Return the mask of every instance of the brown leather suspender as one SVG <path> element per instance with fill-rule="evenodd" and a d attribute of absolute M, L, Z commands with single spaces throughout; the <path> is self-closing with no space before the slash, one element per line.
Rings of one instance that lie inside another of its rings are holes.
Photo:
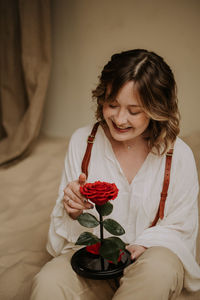
<path fill-rule="evenodd" d="M 99 122 L 97 122 L 93 127 L 91 132 L 89 136 L 88 135 L 87 146 L 86 151 L 84 157 L 82 161 L 82 167 L 81 165 L 82 171 L 82 172 L 86 174 L 86 177 L 88 177 L 88 167 L 91 155 L 92 145 L 93 147 L 94 140 L 99 124 Z"/>
<path fill-rule="evenodd" d="M 162 189 L 160 201 L 158 210 L 156 215 L 155 218 L 150 226 L 151 227 L 155 226 L 157 222 L 160 219 L 158 218 L 163 219 L 164 215 L 165 202 L 166 202 L 167 195 L 170 179 L 170 174 L 172 159 L 173 153 L 173 149 L 171 149 L 167 152 L 166 157 L 165 170 L 163 184 L 163 189 Z M 98 127 L 100 123 L 98 121 L 93 127 L 92 131 L 88 138 L 86 151 L 82 162 L 82 172 L 86 174 L 87 178 L 88 176 L 88 167 L 91 155 L 91 152 L 95 137 Z"/>
<path fill-rule="evenodd" d="M 163 187 L 161 194 L 159 206 L 157 213 L 154 220 L 151 225 L 150 227 L 151 227 L 155 226 L 157 222 L 160 219 L 158 218 L 163 219 L 164 215 L 165 202 L 166 202 L 167 195 L 170 179 L 170 174 L 172 159 L 173 153 L 173 149 L 170 149 L 166 154 L 165 172 L 164 174 Z"/>

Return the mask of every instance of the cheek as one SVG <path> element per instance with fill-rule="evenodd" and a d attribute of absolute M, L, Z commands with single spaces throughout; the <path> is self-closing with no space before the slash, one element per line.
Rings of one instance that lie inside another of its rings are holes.
<path fill-rule="evenodd" d="M 145 128 L 145 129 L 149 126 L 150 118 L 149 118 L 145 116 L 144 119 L 143 123 Z"/>
<path fill-rule="evenodd" d="M 109 107 L 107 106 L 103 106 L 103 115 L 104 119 L 108 118 L 111 114 L 111 111 Z"/>
<path fill-rule="evenodd" d="M 104 119 L 106 119 L 106 110 L 104 106 L 103 107 L 102 111 Z"/>
<path fill-rule="evenodd" d="M 145 129 L 148 127 L 150 120 L 149 118 L 144 115 L 145 116 L 140 116 L 140 117 L 136 122 L 137 126 Z"/>

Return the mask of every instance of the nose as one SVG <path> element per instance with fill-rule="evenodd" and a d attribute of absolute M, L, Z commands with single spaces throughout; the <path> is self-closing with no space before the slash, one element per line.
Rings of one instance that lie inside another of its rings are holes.
<path fill-rule="evenodd" d="M 122 109 L 121 108 L 115 116 L 114 120 L 117 126 L 121 126 L 121 127 L 125 125 L 127 125 L 128 121 L 128 117 L 126 111 Z"/>

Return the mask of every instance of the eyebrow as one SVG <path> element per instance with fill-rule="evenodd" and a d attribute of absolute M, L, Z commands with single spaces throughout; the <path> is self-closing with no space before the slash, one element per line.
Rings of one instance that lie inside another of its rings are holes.
<path fill-rule="evenodd" d="M 140 105 L 132 104 L 127 106 L 131 107 L 142 107 Z M 116 98 L 113 102 L 115 101 L 119 103 L 117 99 Z"/>

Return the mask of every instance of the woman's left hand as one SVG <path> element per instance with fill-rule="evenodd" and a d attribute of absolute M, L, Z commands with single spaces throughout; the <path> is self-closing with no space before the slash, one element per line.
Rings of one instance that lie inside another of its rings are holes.
<path fill-rule="evenodd" d="M 140 255 L 144 253 L 144 252 L 147 248 L 144 247 L 140 245 L 128 245 L 127 247 L 126 245 L 126 250 L 128 250 L 131 254 L 131 259 L 133 260 L 137 259 Z"/>

